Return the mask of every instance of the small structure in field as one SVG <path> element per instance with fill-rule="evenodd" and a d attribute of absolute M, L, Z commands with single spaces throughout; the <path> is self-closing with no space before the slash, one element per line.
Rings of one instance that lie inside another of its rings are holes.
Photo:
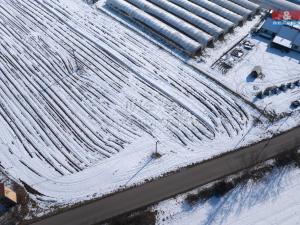
<path fill-rule="evenodd" d="M 251 74 L 250 74 L 255 80 L 256 78 L 263 79 L 264 77 L 264 75 L 262 71 L 262 67 L 260 66 L 255 66 L 252 70 Z"/>
<path fill-rule="evenodd" d="M 258 77 L 262 75 L 262 67 L 260 66 L 255 66 L 252 71 L 252 72 L 258 76 Z"/>
<path fill-rule="evenodd" d="M 7 187 L 2 183 L 0 183 L 0 202 L 8 206 L 13 206 L 17 204 L 17 196 L 16 192 L 15 192 L 9 188 Z"/>

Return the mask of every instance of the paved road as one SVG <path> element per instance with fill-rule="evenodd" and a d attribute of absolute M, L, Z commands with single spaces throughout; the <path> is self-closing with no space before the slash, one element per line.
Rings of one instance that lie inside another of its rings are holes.
<path fill-rule="evenodd" d="M 199 164 L 192 167 L 183 169 L 176 173 L 125 191 L 120 192 L 113 195 L 65 212 L 45 219 L 41 221 L 34 223 L 34 225 L 92 225 L 121 214 L 155 203 L 175 195 L 192 189 L 241 170 L 253 166 L 258 163 L 274 157 L 282 153 L 296 149 L 300 144 L 300 126 L 288 132 L 275 137 L 269 141 L 263 141 L 252 146 L 241 149 L 224 155 L 219 157 Z"/>

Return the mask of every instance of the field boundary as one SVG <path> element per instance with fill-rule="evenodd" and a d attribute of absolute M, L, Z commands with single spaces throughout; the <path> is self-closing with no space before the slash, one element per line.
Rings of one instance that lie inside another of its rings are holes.
<path fill-rule="evenodd" d="M 38 221 L 30 221 L 29 224 L 40 225 L 62 224 L 67 225 L 92 225 L 129 212 L 155 203 L 206 184 L 224 177 L 254 166 L 257 164 L 280 155 L 294 150 L 300 146 L 300 125 L 288 131 L 275 136 L 271 139 L 267 139 L 243 148 L 222 154 L 212 159 L 195 164 L 167 174 L 166 175 L 143 184 L 120 191 L 97 200 L 95 200 L 84 205 L 74 207 L 58 214 L 42 218 Z"/>

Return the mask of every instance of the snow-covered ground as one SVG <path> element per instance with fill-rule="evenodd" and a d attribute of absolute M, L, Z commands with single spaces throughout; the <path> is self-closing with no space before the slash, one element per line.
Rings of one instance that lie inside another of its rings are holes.
<path fill-rule="evenodd" d="M 157 221 L 157 225 L 222 225 L 228 224 L 233 225 L 251 225 L 255 224 L 260 225 L 267 225 L 271 224 L 282 225 L 294 225 L 299 224 L 300 219 L 299 210 L 300 198 L 299 194 L 300 180 L 300 169 L 294 165 L 291 165 L 283 167 L 277 168 L 265 176 L 260 181 L 249 180 L 240 184 L 221 197 L 212 197 L 205 201 L 199 202 L 192 206 L 185 201 L 186 194 L 178 196 L 175 199 L 167 200 L 152 208 L 158 211 Z M 190 193 L 197 192 L 196 190 Z"/>
<path fill-rule="evenodd" d="M 300 53 L 292 51 L 290 52 L 283 52 L 283 51 L 270 46 L 270 41 L 259 36 L 247 37 L 247 39 L 256 46 L 247 54 L 243 60 L 235 65 L 232 70 L 225 74 L 216 73 L 216 78 L 233 90 L 245 98 L 254 103 L 263 110 L 267 106 L 266 111 L 273 111 L 277 113 L 291 112 L 295 110 L 290 108 L 291 102 L 300 99 L 300 87 L 295 87 L 294 89 L 290 89 L 285 92 L 280 91 L 278 94 L 273 94 L 260 100 L 261 99 L 256 99 L 256 94 L 261 91 L 264 91 L 266 88 L 275 86 L 279 87 L 283 84 L 300 80 L 300 68 L 299 64 L 300 60 Z M 254 80 L 249 76 L 255 66 L 261 66 L 264 76 L 263 80 L 258 78 Z"/>
<path fill-rule="evenodd" d="M 154 148 L 156 140 L 160 140 L 164 157 L 152 164 L 152 173 L 156 175 L 175 167 L 189 163 L 189 157 L 208 158 L 225 150 L 228 146 L 212 151 L 205 151 L 204 146 L 215 146 L 220 140 L 224 143 L 241 137 L 253 123 L 252 115 L 258 114 L 255 110 L 204 76 L 198 73 L 180 61 L 110 18 L 79 0 L 43 1 L 16 1 L 2 0 L 0 8 L 1 56 L 0 78 L 1 114 L 1 164 L 11 176 L 19 178 L 46 196 L 62 199 L 85 198 L 105 193 L 127 184 L 130 179 L 149 158 Z M 164 169 L 159 165 L 167 159 L 169 163 L 164 164 Z"/>
<path fill-rule="evenodd" d="M 0 0 L 0 149 L 0 164 L 9 176 L 26 183 L 49 199 L 62 203 L 75 202 L 102 196 L 115 190 L 136 184 L 184 166 L 210 158 L 219 154 L 270 136 L 274 133 L 282 131 L 300 124 L 298 115 L 279 121 L 271 126 L 263 116 L 245 101 L 219 85 L 212 79 L 194 69 L 181 60 L 102 12 L 80 0 Z M 163 157 L 154 160 L 149 156 L 154 152 L 156 140 L 160 141 L 159 150 Z M 254 125 L 255 117 L 261 119 L 263 123 Z"/>
<path fill-rule="evenodd" d="M 253 103 L 262 110 L 272 114 L 295 113 L 294 109 L 290 107 L 292 102 L 296 100 L 300 100 L 300 87 L 283 92 L 281 91 L 277 94 L 267 97 L 262 100 L 256 98 L 257 93 L 263 91 L 267 88 L 281 85 L 300 80 L 300 53 L 294 52 L 285 52 L 270 46 L 270 40 L 265 39 L 256 35 L 249 35 L 252 28 L 260 23 L 261 15 L 256 15 L 252 20 L 248 21 L 242 26 L 235 28 L 233 33 L 226 34 L 224 40 L 219 40 L 214 43 L 214 47 L 206 48 L 201 55 L 196 57 L 196 59 L 187 57 L 158 38 L 153 36 L 151 32 L 145 27 L 139 24 L 133 23 L 123 16 L 106 6 L 106 0 L 100 0 L 97 4 L 98 8 L 127 26 L 134 30 L 141 35 L 157 44 L 176 57 L 201 70 L 204 71 L 223 84 L 249 101 Z M 227 73 L 223 75 L 220 71 L 210 68 L 231 49 L 243 40 L 248 40 L 255 45 L 253 49 L 238 62 L 234 64 L 233 68 Z M 258 79 L 254 80 L 249 76 L 255 66 L 261 66 L 264 75 L 264 79 Z"/>

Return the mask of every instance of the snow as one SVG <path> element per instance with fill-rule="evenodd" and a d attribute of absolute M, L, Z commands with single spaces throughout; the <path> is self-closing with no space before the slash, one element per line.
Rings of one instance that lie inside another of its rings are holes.
<path fill-rule="evenodd" d="M 247 0 L 231 0 L 231 1 L 244 7 L 253 11 L 254 12 L 255 12 L 259 10 L 259 5 Z"/>
<path fill-rule="evenodd" d="M 233 90 L 245 98 L 254 103 L 260 108 L 270 112 L 274 112 L 278 114 L 285 113 L 296 113 L 290 106 L 291 102 L 300 98 L 300 91 L 299 87 L 282 92 L 271 96 L 265 97 L 262 99 L 256 99 L 256 95 L 259 91 L 263 91 L 267 88 L 273 86 L 278 86 L 299 80 L 300 69 L 299 65 L 300 59 L 300 54 L 292 51 L 287 53 L 275 48 L 270 47 L 270 41 L 258 36 L 246 38 L 250 41 L 255 44 L 254 49 L 249 52 L 242 61 L 238 63 L 225 75 L 216 74 L 216 78 Z M 263 79 L 259 79 L 251 80 L 249 76 L 255 66 L 261 66 L 262 72 L 265 76 Z"/>
<path fill-rule="evenodd" d="M 221 153 L 231 147 L 217 144 L 239 139 L 253 123 L 252 115 L 259 114 L 256 110 L 184 63 L 104 14 L 80 1 L 65 0 L 61 1 L 14 1 L 2 0 L 0 10 L 1 24 L 0 91 L 1 101 L 0 120 L 1 164 L 9 175 L 26 183 L 49 198 L 62 202 L 77 201 L 101 196 L 126 185 L 131 185 L 180 167 Z M 148 161 L 157 140 L 161 141 L 160 147 L 163 157 L 151 163 L 129 183 L 130 178 Z"/>
<path fill-rule="evenodd" d="M 218 39 L 220 35 L 224 33 L 223 29 L 208 21 L 203 19 L 202 18 L 195 15 L 175 4 L 171 2 L 162 0 L 151 0 L 154 4 L 159 5 L 159 6 L 167 11 L 172 13 L 176 15 L 180 18 L 184 19 L 184 20 L 189 22 L 195 26 L 210 34 L 215 38 L 213 39 Z"/>
<path fill-rule="evenodd" d="M 244 7 L 230 1 L 214 0 L 212 0 L 210 1 L 220 6 L 222 6 L 235 13 L 244 17 L 245 19 L 251 15 L 255 13 L 248 9 Z"/>
<path fill-rule="evenodd" d="M 294 3 L 290 1 L 276 0 L 259 0 L 259 4 L 263 6 L 264 7 L 271 9 L 286 10 L 300 10 L 300 8 L 299 3 Z"/>
<path fill-rule="evenodd" d="M 124 1 L 120 0 L 108 0 L 107 5 L 115 9 L 125 13 L 131 17 L 144 24 L 148 26 L 152 29 L 159 33 L 163 36 L 166 37 L 175 43 L 183 48 L 183 50 L 191 54 L 195 54 L 203 47 L 201 43 L 198 43 L 194 40 L 176 30 L 170 26 L 169 26 L 152 16 L 146 13 L 135 6 Z M 186 31 L 187 28 L 187 32 L 191 32 L 193 30 L 192 26 L 184 26 L 186 25 L 181 26 L 182 22 L 177 20 L 175 16 L 166 16 L 166 20 L 171 20 L 173 24 L 176 24 Z M 157 10 L 157 15 L 162 15 L 161 10 Z"/>
<path fill-rule="evenodd" d="M 128 0 L 128 2 L 134 5 L 135 5 L 145 12 L 146 12 L 166 22 L 166 24 L 169 24 L 188 36 L 191 37 L 198 42 L 204 46 L 205 46 L 212 40 L 212 36 L 206 33 L 194 26 L 189 23 L 166 11 L 157 6 L 156 5 L 144 0 Z"/>
<path fill-rule="evenodd" d="M 192 0 L 192 2 L 215 13 L 227 19 L 236 24 L 238 24 L 244 20 L 243 16 L 237 14 L 219 5 L 214 3 L 207 0 Z"/>
<path fill-rule="evenodd" d="M 188 1 L 180 0 L 169 0 L 173 3 L 176 4 L 181 7 L 191 12 L 196 15 L 205 19 L 212 22 L 225 30 L 225 32 L 228 32 L 231 28 L 235 26 L 235 24 L 228 20 L 200 6 L 194 3 Z"/>
<path fill-rule="evenodd" d="M 72 203 L 103 196 L 118 189 L 132 186 L 185 166 L 208 159 L 220 154 L 262 139 L 300 124 L 299 116 L 295 114 L 289 118 L 280 120 L 272 124 L 245 100 L 233 94 L 228 88 L 242 80 L 228 76 L 224 82 L 228 87 L 219 85 L 215 79 L 221 79 L 212 70 L 209 76 L 198 71 L 190 65 L 196 61 L 191 62 L 186 58 L 175 57 L 176 49 L 172 54 L 161 47 L 164 43 L 149 40 L 135 30 L 119 22 L 108 14 L 79 0 L 0 0 L 0 123 L 1 165 L 9 176 L 26 183 L 44 195 L 44 199 L 58 202 L 59 204 Z M 238 39 L 251 28 L 248 23 L 246 28 L 240 28 L 225 41 Z M 159 150 L 162 157 L 155 160 L 150 159 L 158 139 L 160 141 Z M 217 45 L 216 54 L 220 55 L 225 49 L 221 42 Z M 262 123 L 254 126 L 254 120 L 259 117 Z M 291 64 L 295 71 L 300 67 Z M 266 46 L 262 42 L 262 50 Z M 213 61 L 214 57 L 207 60 Z"/>
<path fill-rule="evenodd" d="M 227 224 L 236 225 L 240 224 L 247 225 L 257 224 L 261 225 L 272 224 L 280 225 L 299 224 L 300 219 L 299 210 L 300 197 L 298 193 L 300 184 L 300 171 L 298 167 L 291 165 L 275 169 L 261 180 L 257 181 L 250 180 L 239 185 L 221 197 L 212 197 L 205 202 L 200 202 L 193 206 L 189 206 L 184 200 L 187 193 L 173 199 L 167 200 L 154 207 L 153 210 L 158 210 L 157 225 L 180 225 L 184 224 L 195 225 L 215 225 L 213 224 L 223 225 Z"/>

